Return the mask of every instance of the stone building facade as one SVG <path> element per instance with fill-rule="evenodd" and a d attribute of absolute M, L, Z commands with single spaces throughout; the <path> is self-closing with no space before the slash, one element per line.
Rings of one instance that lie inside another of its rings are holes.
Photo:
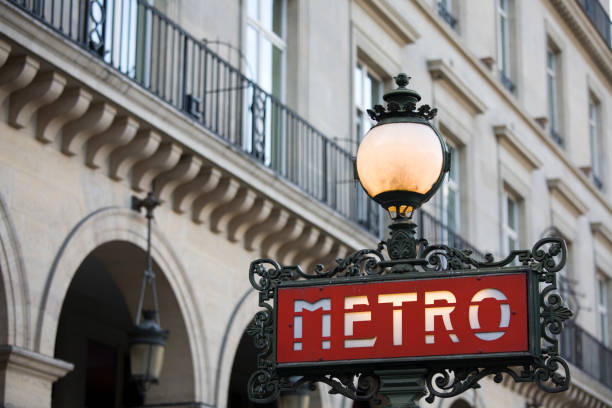
<path fill-rule="evenodd" d="M 452 146 L 453 168 L 440 193 L 416 216 L 424 238 L 500 257 L 550 235 L 562 236 L 569 243 L 570 259 L 560 285 L 576 315 L 562 341 L 563 354 L 571 364 L 572 384 L 568 392 L 548 396 L 530 384 L 484 381 L 481 387 L 454 399 L 434 402 L 438 407 L 604 407 L 612 405 L 612 311 L 612 59 L 610 23 L 606 7 L 594 0 L 27 0 L 0 0 L 0 407 L 129 407 L 131 387 L 127 381 L 127 333 L 133 324 L 146 247 L 146 219 L 130 208 L 131 197 L 151 190 L 165 202 L 155 213 L 152 244 L 163 328 L 171 330 L 160 383 L 149 390 L 146 402 L 152 406 L 247 407 L 245 381 L 253 366 L 255 349 L 242 336 L 258 304 L 247 278 L 249 262 L 267 256 L 311 271 L 316 263 L 329 264 L 357 249 L 374 247 L 384 232 L 384 217 L 355 182 L 351 158 L 370 123 L 364 112 L 389 89 L 397 72 L 408 72 L 424 100 L 440 110 L 435 124 Z M 352 407 L 353 402 L 330 394 L 323 388 L 281 396 L 277 407 Z"/>

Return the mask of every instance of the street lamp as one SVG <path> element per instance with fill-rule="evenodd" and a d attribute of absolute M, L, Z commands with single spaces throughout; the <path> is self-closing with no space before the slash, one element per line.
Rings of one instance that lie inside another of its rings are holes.
<path fill-rule="evenodd" d="M 394 78 L 398 87 L 382 96 L 388 106 L 376 105 L 373 110 L 368 110 L 370 117 L 378 123 L 367 133 L 358 150 L 356 164 L 358 177 L 366 193 L 388 211 L 393 219 L 410 217 L 413 211 L 429 200 L 437 190 L 442 182 L 445 174 L 450 169 L 450 155 L 446 143 L 429 121 L 435 117 L 437 110 L 426 105 L 416 108 L 416 104 L 421 98 L 417 91 L 405 88 L 411 78 L 403 73 Z"/>
<path fill-rule="evenodd" d="M 387 107 L 377 105 L 368 111 L 371 118 L 377 122 L 366 135 L 357 152 L 356 167 L 359 180 L 366 193 L 388 211 L 393 221 L 390 226 L 391 238 L 388 243 L 389 256 L 393 259 L 413 259 L 417 257 L 416 248 L 416 225 L 411 221 L 413 211 L 429 200 L 438 189 L 450 167 L 450 154 L 445 140 L 430 123 L 437 113 L 437 109 L 431 109 L 429 105 L 416 106 L 421 98 L 417 91 L 405 88 L 411 78 L 401 72 L 395 79 L 398 88 L 387 93 L 383 97 Z M 408 271 L 414 268 L 410 262 L 395 266 L 394 272 Z"/>
<path fill-rule="evenodd" d="M 162 368 L 166 343 L 169 332 L 161 328 L 158 310 L 158 305 L 154 274 L 152 266 L 151 245 L 151 231 L 153 216 L 153 210 L 162 203 L 150 192 L 143 200 L 132 196 L 132 208 L 137 211 L 145 207 L 147 222 L 147 242 L 146 265 L 141 286 L 134 329 L 129 334 L 129 344 L 131 381 L 136 383 L 139 395 L 139 405 L 144 404 L 146 392 L 152 383 L 157 385 Z M 151 286 L 151 292 L 154 308 L 150 310 L 143 310 L 145 291 L 147 286 Z"/>

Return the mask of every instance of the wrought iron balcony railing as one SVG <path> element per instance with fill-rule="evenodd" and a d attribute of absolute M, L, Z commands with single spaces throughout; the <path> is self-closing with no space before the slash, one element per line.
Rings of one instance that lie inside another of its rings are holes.
<path fill-rule="evenodd" d="M 561 335 L 560 349 L 563 357 L 590 376 L 609 388 L 612 389 L 612 350 L 611 350 L 575 323 L 567 323 Z"/>
<path fill-rule="evenodd" d="M 375 235 L 379 235 L 378 207 L 364 194 L 354 180 L 352 156 L 338 145 L 229 63 L 210 50 L 205 43 L 196 39 L 144 0 L 116 0 L 112 2 L 101 0 L 0 0 L 14 5 L 102 62 L 116 70 L 222 139 L 247 154 L 250 158 L 271 169 L 310 195 Z"/>
<path fill-rule="evenodd" d="M 555 130 L 551 128 L 550 131 L 550 135 L 552 139 L 555 143 L 561 147 L 565 146 L 564 145 L 564 143 L 563 139 L 559 133 Z"/>
<path fill-rule="evenodd" d="M 500 74 L 500 80 L 502 84 L 509 92 L 514 94 L 516 89 L 516 85 L 513 82 L 507 75 L 505 72 L 501 71 Z"/>
<path fill-rule="evenodd" d="M 438 2 L 438 13 L 441 18 L 446 21 L 446 22 L 451 28 L 455 30 L 457 25 L 458 20 L 457 19 L 451 12 L 442 2 Z"/>
<path fill-rule="evenodd" d="M 418 227 L 417 233 L 419 238 L 425 238 L 432 244 L 445 244 L 451 247 L 463 250 L 471 250 L 474 258 L 484 260 L 484 253 L 473 246 L 460 235 L 444 224 L 439 220 L 421 208 L 416 216 L 415 222 L 417 223 Z"/>
<path fill-rule="evenodd" d="M 612 22 L 609 16 L 599 0 L 577 0 L 590 20 L 610 49 L 612 50 Z"/>

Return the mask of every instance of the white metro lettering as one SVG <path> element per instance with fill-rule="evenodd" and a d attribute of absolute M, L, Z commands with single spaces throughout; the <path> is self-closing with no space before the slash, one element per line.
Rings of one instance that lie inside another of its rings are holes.
<path fill-rule="evenodd" d="M 402 336 L 402 322 L 403 318 L 402 313 L 402 304 L 405 302 L 417 302 L 417 293 L 396 293 L 392 294 L 380 294 L 378 297 L 378 303 L 393 303 L 393 346 L 402 345 L 403 341 Z"/>
<path fill-rule="evenodd" d="M 469 313 L 469 318 L 470 326 L 473 330 L 480 329 L 480 324 L 478 316 L 479 304 L 475 304 L 487 298 L 492 298 L 501 301 L 507 301 L 507 298 L 504 293 L 496 289 L 490 288 L 482 289 L 473 296 L 470 302 Z M 508 303 L 499 303 L 501 314 L 499 328 L 506 328 L 509 326 L 510 318 L 510 307 Z M 476 337 L 482 340 L 489 341 L 497 340 L 505 334 L 505 331 L 490 331 L 488 332 L 474 333 Z"/>
<path fill-rule="evenodd" d="M 442 316 L 444 326 L 447 331 L 454 331 L 450 317 L 450 313 L 455 309 L 455 306 L 446 306 L 442 307 L 425 307 L 425 332 L 434 332 L 435 328 L 435 316 Z M 433 305 L 436 300 L 444 300 L 449 304 L 456 304 L 456 297 L 451 291 L 432 291 L 430 292 L 425 292 L 425 305 Z M 434 334 L 425 334 L 425 344 L 435 344 L 435 339 Z M 454 343 L 458 343 L 460 341 L 455 333 L 449 333 L 449 336 Z"/>
<path fill-rule="evenodd" d="M 371 311 L 366 311 L 364 312 L 344 312 L 344 336 L 353 336 L 353 326 L 355 322 L 364 321 L 371 321 Z M 344 343 L 345 348 L 369 347 L 373 347 L 377 337 L 372 338 L 358 339 L 346 339 Z M 357 305 L 369 305 L 367 296 L 352 296 L 350 297 L 345 297 L 345 310 L 351 310 Z"/>
<path fill-rule="evenodd" d="M 318 300 L 314 303 L 310 303 L 303 300 L 295 300 L 294 305 L 294 313 L 302 313 L 303 310 L 314 311 L 320 308 L 324 311 L 331 311 L 331 299 L 327 298 Z M 322 314 L 322 338 L 328 338 L 331 336 L 331 314 Z M 303 319 L 302 315 L 296 315 L 294 318 L 294 340 L 302 339 Z M 331 345 L 330 340 L 322 340 L 322 349 L 330 349 Z M 296 351 L 302 350 L 302 342 L 294 341 L 293 348 Z"/>
<path fill-rule="evenodd" d="M 388 342 L 389 337 L 383 336 L 382 344 L 376 333 L 382 329 L 392 331 L 392 345 L 399 348 L 404 347 L 410 342 L 413 346 L 415 338 L 407 337 L 417 329 L 413 325 L 420 324 L 424 311 L 424 330 L 417 335 L 420 343 L 424 337 L 424 345 L 445 346 L 446 335 L 454 343 L 468 343 L 472 335 L 481 340 L 491 342 L 499 339 L 507 333 L 510 326 L 511 311 L 509 298 L 501 291 L 493 288 L 479 289 L 472 297 L 473 290 L 459 297 L 461 304 L 457 303 L 457 297 L 451 290 L 440 290 L 417 292 L 377 293 L 365 295 L 344 296 L 333 303 L 338 306 L 332 311 L 332 297 L 318 299 L 311 301 L 293 300 L 293 314 L 290 318 L 293 324 L 293 351 L 302 351 L 304 347 L 304 317 L 306 313 L 318 311 L 314 320 L 321 314 L 321 350 L 332 350 L 332 314 L 335 324 L 344 324 L 344 338 L 334 346 L 346 349 L 383 347 L 391 346 Z M 486 314 L 481 316 L 494 316 L 497 321 L 497 310 L 494 303 L 483 305 L 485 299 L 494 299 L 499 306 L 500 316 L 498 327 L 490 328 L 480 326 L 484 320 L 479 319 L 479 312 L 484 306 Z M 356 324 L 369 321 L 367 333 L 376 334 L 371 337 L 356 336 Z M 418 313 L 418 319 L 413 312 L 412 317 L 403 315 L 404 309 Z M 392 312 L 391 327 L 387 315 L 390 308 Z M 370 305 L 371 298 L 378 302 Z M 462 316 L 466 316 L 468 321 L 462 321 Z M 374 321 L 381 318 L 385 323 Z M 469 304 L 462 303 L 470 299 Z M 341 334 L 336 330 L 336 336 Z M 390 306 L 377 306 L 383 304 Z"/>

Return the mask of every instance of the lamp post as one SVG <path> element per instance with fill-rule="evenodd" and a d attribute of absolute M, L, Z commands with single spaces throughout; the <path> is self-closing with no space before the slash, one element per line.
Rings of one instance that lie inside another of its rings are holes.
<path fill-rule="evenodd" d="M 135 326 L 129 334 L 130 372 L 131 376 L 130 380 L 136 383 L 139 395 L 138 405 L 144 405 L 146 393 L 151 384 L 157 384 L 162 368 L 166 343 L 169 332 L 161 328 L 158 310 L 158 303 L 155 282 L 155 274 L 152 267 L 151 244 L 151 231 L 154 209 L 162 203 L 150 192 L 143 200 L 132 196 L 132 209 L 139 211 L 143 208 L 146 208 L 147 228 L 147 240 L 146 267 L 143 275 L 136 315 Z M 144 297 L 147 286 L 150 286 L 153 303 L 153 309 L 143 310 Z"/>
<path fill-rule="evenodd" d="M 568 365 L 559 354 L 558 336 L 572 314 L 559 294 L 556 275 L 566 263 L 567 248 L 563 239 L 551 237 L 539 240 L 531 249 L 515 250 L 499 261 L 489 254 L 482 259 L 473 258 L 470 251 L 417 239 L 413 213 L 434 195 L 450 168 L 450 155 L 445 140 L 430 123 L 437 113 L 427 105 L 416 106 L 421 98 L 416 91 L 407 88 L 410 77 L 400 73 L 395 79 L 398 88 L 384 95 L 386 106 L 377 105 L 367 113 L 377 122 L 366 135 L 358 150 L 356 161 L 357 176 L 366 193 L 388 211 L 391 217 L 390 236 L 376 247 L 358 250 L 327 268 L 319 264 L 312 273 L 304 272 L 299 265 L 283 266 L 272 259 L 260 259 L 251 263 L 248 276 L 252 286 L 258 291 L 260 308 L 247 329 L 258 347 L 257 369 L 249 378 L 248 391 L 252 402 L 267 403 L 276 399 L 280 393 L 318 382 L 326 383 L 332 390 L 355 400 L 370 401 L 377 407 L 416 408 L 423 395 L 430 404 L 436 397 L 449 398 L 478 387 L 481 379 L 491 375 L 498 384 L 506 375 L 518 382 L 534 382 L 546 392 L 562 392 L 569 388 L 570 374 Z M 488 328 L 480 327 L 480 315 L 489 322 Z M 498 302 L 498 306 L 485 306 L 484 299 Z"/>
<path fill-rule="evenodd" d="M 376 123 L 367 133 L 359 147 L 356 159 L 356 170 L 361 185 L 369 196 L 387 210 L 392 220 L 390 238 L 387 242 L 387 250 L 392 263 L 397 261 L 390 269 L 395 273 L 415 271 L 415 266 L 425 261 L 417 256 L 416 224 L 412 220 L 413 212 L 424 204 L 436 193 L 450 167 L 450 154 L 445 140 L 430 123 L 438 111 L 427 105 L 416 106 L 421 99 L 417 92 L 407 87 L 411 78 L 401 72 L 394 80 L 398 87 L 382 96 L 387 106 L 376 105 L 367 112 Z M 393 407 L 418 407 L 417 402 L 425 393 L 425 368 L 396 370 L 381 370 L 374 372 L 380 377 L 380 394 L 388 400 L 383 402 Z"/>

